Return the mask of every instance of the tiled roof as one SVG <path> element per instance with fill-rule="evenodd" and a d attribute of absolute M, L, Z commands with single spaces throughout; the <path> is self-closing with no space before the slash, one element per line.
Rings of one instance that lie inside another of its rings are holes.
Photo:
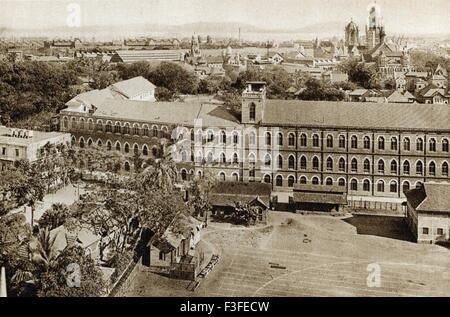
<path fill-rule="evenodd" d="M 224 108 L 218 105 L 194 101 L 186 102 L 153 102 L 141 101 L 119 100 L 109 99 L 100 104 L 94 115 L 99 118 L 105 118 L 136 121 L 143 122 L 149 122 L 184 125 L 189 126 L 194 126 L 195 119 L 202 119 L 203 126 L 218 127 L 234 127 L 239 125 L 238 120 Z"/>
<path fill-rule="evenodd" d="M 156 87 L 156 86 L 142 76 L 139 76 L 113 84 L 111 88 L 119 92 L 128 98 L 132 98 L 136 96 L 149 91 L 153 91 Z"/>
<path fill-rule="evenodd" d="M 450 200 L 447 198 L 450 197 L 450 184 L 439 183 L 426 183 L 420 188 L 411 190 L 405 193 L 408 200 L 412 206 L 414 208 L 418 211 L 422 211 L 442 213 L 450 213 Z"/>
<path fill-rule="evenodd" d="M 381 129 L 406 129 L 429 130 L 450 130 L 450 126 L 448 119 L 450 116 L 450 108 L 448 105 L 428 104 L 398 104 L 378 103 L 338 102 L 283 100 L 267 100 L 262 121 L 262 125 L 270 125 L 281 126 L 285 125 L 294 126 L 312 126 L 368 129 L 366 128 Z"/>
<path fill-rule="evenodd" d="M 294 202 L 303 203 L 311 203 L 324 204 L 339 205 L 343 205 L 348 204 L 344 194 L 328 193 L 324 193 L 302 192 L 294 192 L 293 198 Z"/>

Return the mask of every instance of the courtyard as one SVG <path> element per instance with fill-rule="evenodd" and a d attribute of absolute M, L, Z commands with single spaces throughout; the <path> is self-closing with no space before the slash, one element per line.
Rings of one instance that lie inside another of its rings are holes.
<path fill-rule="evenodd" d="M 195 292 L 186 290 L 189 283 L 172 280 L 149 272 L 143 268 L 133 282 L 127 296 L 296 296 L 450 296 L 450 254 L 448 249 L 434 245 L 421 245 L 413 243 L 404 225 L 402 218 L 377 216 L 353 216 L 342 218 L 335 218 L 327 216 L 307 216 L 288 213 L 270 212 L 269 223 L 265 226 L 250 228 L 239 227 L 221 223 L 210 223 L 204 233 L 202 242 L 220 256 L 220 261 L 206 279 L 202 281 Z M 379 268 L 379 278 L 380 284 L 375 287 L 369 287 L 367 281 L 374 266 Z"/>

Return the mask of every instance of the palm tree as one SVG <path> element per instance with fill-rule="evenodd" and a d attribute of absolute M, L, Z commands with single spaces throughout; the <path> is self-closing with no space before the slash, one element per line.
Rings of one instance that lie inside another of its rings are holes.
<path fill-rule="evenodd" d="M 50 232 L 47 227 L 43 229 L 40 229 L 38 234 L 33 243 L 30 247 L 32 254 L 32 262 L 43 269 L 44 271 L 48 271 L 53 265 L 57 257 L 56 251 L 54 247 L 56 236 L 51 237 Z"/>

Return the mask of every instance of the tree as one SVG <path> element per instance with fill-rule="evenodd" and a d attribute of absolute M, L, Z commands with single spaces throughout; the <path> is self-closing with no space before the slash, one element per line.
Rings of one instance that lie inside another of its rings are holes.
<path fill-rule="evenodd" d="M 92 81 L 90 84 L 91 88 L 100 90 L 105 88 L 115 83 L 119 80 L 117 72 L 109 71 L 99 71 L 101 72 L 96 72 L 93 76 Z"/>
<path fill-rule="evenodd" d="M 239 224 L 247 226 L 254 224 L 257 219 L 258 215 L 258 208 L 253 206 L 250 206 L 246 204 L 242 204 L 236 201 L 235 206 L 235 211 L 232 213 L 231 218 L 236 224 Z"/>
<path fill-rule="evenodd" d="M 163 87 L 169 89 L 172 93 L 191 94 L 195 94 L 198 89 L 198 79 L 193 72 L 189 71 L 184 67 L 174 63 L 170 62 L 163 62 L 154 69 L 149 73 L 147 79 L 159 87 Z"/>
<path fill-rule="evenodd" d="M 102 272 L 96 267 L 92 258 L 84 253 L 86 252 L 80 247 L 74 246 L 65 249 L 61 252 L 56 261 L 54 266 L 48 271 L 41 275 L 38 289 L 37 296 L 42 297 L 95 297 L 102 296 L 105 292 L 105 283 L 102 277 Z M 79 276 L 79 285 L 68 283 L 68 280 L 76 283 Z M 79 275 L 74 270 L 79 269 Z M 71 280 L 72 276 L 76 279 Z"/>
<path fill-rule="evenodd" d="M 70 217 L 70 212 L 68 207 L 62 204 L 58 203 L 53 204 L 51 208 L 44 212 L 43 216 L 39 220 L 39 226 L 43 228 L 46 227 L 52 230 L 64 224 L 66 220 Z"/>
<path fill-rule="evenodd" d="M 53 266 L 56 259 L 58 255 L 54 245 L 55 243 L 56 235 L 51 238 L 50 232 L 48 228 L 43 228 L 45 229 L 40 229 L 37 236 L 34 240 L 30 248 L 32 253 L 32 259 L 33 263 L 37 266 L 38 270 L 41 270 L 45 272 L 50 270 Z"/>
<path fill-rule="evenodd" d="M 155 97 L 157 100 L 158 101 L 173 101 L 174 95 L 175 94 L 168 89 L 164 87 L 157 87 L 155 91 Z"/>
<path fill-rule="evenodd" d="M 189 206 L 191 207 L 192 211 L 196 217 L 203 217 L 208 214 L 211 209 L 211 205 L 209 201 L 209 194 L 211 190 L 214 186 L 215 182 L 212 177 L 205 177 L 200 179 L 196 179 L 191 183 L 190 188 Z"/>

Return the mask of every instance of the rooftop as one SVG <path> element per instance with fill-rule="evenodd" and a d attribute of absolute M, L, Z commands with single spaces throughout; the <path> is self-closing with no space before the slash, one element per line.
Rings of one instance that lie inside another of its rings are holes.
<path fill-rule="evenodd" d="M 153 91 L 156 87 L 156 86 L 142 76 L 138 76 L 130 79 L 118 82 L 110 86 L 110 88 L 122 94 L 128 98 L 132 98 L 136 96 L 149 91 Z"/>
<path fill-rule="evenodd" d="M 32 131 L 32 137 L 26 138 L 17 137 L 9 136 L 10 130 L 15 128 L 4 127 L 6 126 L 0 126 L 0 144 L 10 145 L 23 146 L 27 146 L 36 142 L 38 142 L 64 135 L 64 133 L 56 132 L 50 132 Z M 28 131 L 30 132 L 30 130 L 16 129 L 17 130 Z"/>
<path fill-rule="evenodd" d="M 406 196 L 411 205 L 418 211 L 430 212 L 443 213 L 450 213 L 450 200 L 447 198 L 450 197 L 450 184 L 444 183 L 425 183 L 422 187 L 410 190 L 405 193 Z"/>
<path fill-rule="evenodd" d="M 394 105 L 387 103 L 334 102 L 314 101 L 276 100 L 267 100 L 262 123 L 264 125 L 284 126 L 325 127 L 350 128 L 365 129 L 370 128 L 374 129 L 401 130 L 450 130 L 448 119 L 450 115 L 450 108 L 448 105 L 399 103 Z"/>

